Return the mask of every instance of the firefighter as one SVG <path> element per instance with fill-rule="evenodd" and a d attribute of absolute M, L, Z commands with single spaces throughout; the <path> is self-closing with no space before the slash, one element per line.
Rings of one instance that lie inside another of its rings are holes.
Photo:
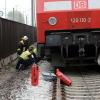
<path fill-rule="evenodd" d="M 18 59 L 18 60 L 16 67 L 17 70 L 23 69 L 22 70 L 26 69 L 30 64 L 31 66 L 31 64 L 36 62 L 35 59 L 36 61 L 36 56 L 34 52 L 33 54 L 33 48 L 32 47 L 28 47 L 30 48 L 28 49 L 21 54 Z"/>
<path fill-rule="evenodd" d="M 25 51 L 29 48 L 29 44 L 28 37 L 27 36 L 23 36 L 21 40 L 18 45 L 17 54 L 19 55 L 24 51 Z"/>

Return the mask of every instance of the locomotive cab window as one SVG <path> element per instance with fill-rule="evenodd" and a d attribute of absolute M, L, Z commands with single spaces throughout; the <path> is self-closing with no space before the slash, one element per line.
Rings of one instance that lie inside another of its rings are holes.
<path fill-rule="evenodd" d="M 54 1 L 56 0 L 52 1 L 54 0 L 50 1 L 52 0 L 46 0 L 48 1 L 44 1 L 44 11 L 53 11 L 66 10 L 81 10 L 85 9 L 83 10 L 92 9 L 100 9 L 100 0 L 85 0 L 81 1 L 77 0 L 58 0 Z"/>

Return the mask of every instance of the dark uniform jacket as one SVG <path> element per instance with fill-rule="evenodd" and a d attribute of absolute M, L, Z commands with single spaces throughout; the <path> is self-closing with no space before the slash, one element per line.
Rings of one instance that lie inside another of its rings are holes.
<path fill-rule="evenodd" d="M 28 41 L 25 41 L 21 40 L 18 45 L 17 53 L 18 55 L 22 54 L 22 52 L 27 50 L 29 47 Z"/>

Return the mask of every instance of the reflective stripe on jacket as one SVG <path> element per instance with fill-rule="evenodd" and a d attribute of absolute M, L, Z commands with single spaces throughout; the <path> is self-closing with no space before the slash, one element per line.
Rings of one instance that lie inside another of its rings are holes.
<path fill-rule="evenodd" d="M 34 48 L 33 52 L 36 54 L 37 54 L 37 48 Z"/>
<path fill-rule="evenodd" d="M 25 59 L 23 60 L 28 60 L 29 59 L 29 55 L 31 55 L 31 53 L 27 50 L 28 51 L 24 51 L 20 56 L 20 58 Z"/>
<path fill-rule="evenodd" d="M 24 45 L 24 41 L 22 40 L 19 42 Z"/>
<path fill-rule="evenodd" d="M 22 49 L 18 48 L 17 51 L 20 51 Z"/>

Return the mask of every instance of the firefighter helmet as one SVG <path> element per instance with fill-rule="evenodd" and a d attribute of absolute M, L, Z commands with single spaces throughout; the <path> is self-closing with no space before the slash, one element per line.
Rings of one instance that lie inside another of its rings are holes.
<path fill-rule="evenodd" d="M 28 40 L 28 38 L 29 37 L 25 36 L 24 35 L 23 40 Z"/>

